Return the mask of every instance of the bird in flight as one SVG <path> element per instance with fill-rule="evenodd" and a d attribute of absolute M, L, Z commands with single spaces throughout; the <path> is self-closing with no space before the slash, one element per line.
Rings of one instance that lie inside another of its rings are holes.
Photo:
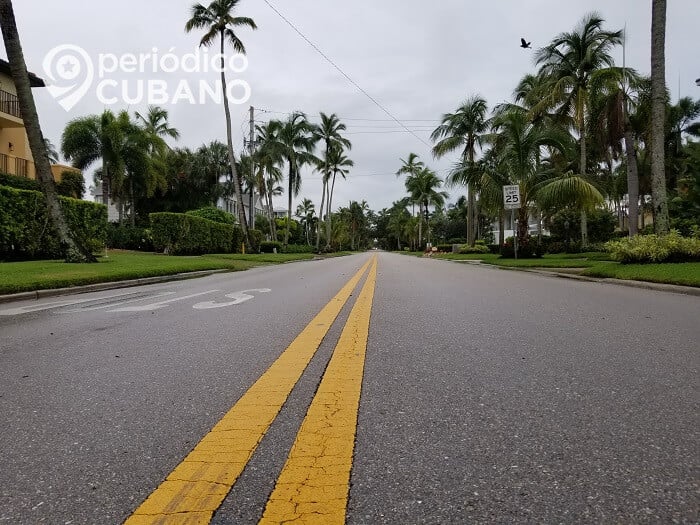
<path fill-rule="evenodd" d="M 527 41 L 523 38 L 521 38 L 521 43 L 520 47 L 527 49 L 531 48 L 531 42 L 525 42 Z"/>

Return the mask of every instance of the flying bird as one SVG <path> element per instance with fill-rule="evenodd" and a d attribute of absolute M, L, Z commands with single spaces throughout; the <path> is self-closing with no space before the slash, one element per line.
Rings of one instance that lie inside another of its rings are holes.
<path fill-rule="evenodd" d="M 521 43 L 520 47 L 526 49 L 530 49 L 531 47 L 531 42 L 525 42 L 527 41 L 523 38 L 521 38 Z"/>

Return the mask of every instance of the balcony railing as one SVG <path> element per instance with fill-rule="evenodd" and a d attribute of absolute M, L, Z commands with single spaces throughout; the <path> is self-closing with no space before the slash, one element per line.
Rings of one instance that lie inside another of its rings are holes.
<path fill-rule="evenodd" d="M 0 90 L 0 111 L 9 114 L 18 118 L 22 118 L 19 105 L 19 101 L 17 96 L 4 90 Z"/>
<path fill-rule="evenodd" d="M 4 173 L 14 175 L 21 176 L 26 178 L 29 177 L 29 161 L 25 159 L 17 157 L 13 157 L 0 153 L 0 173 Z"/>

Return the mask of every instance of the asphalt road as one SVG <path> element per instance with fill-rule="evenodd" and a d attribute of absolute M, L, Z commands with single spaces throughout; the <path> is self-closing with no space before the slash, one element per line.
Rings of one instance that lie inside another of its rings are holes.
<path fill-rule="evenodd" d="M 369 328 L 347 511 L 347 523 L 697 523 L 700 519 L 700 445 L 699 434 L 700 298 L 380 253 Z M 0 305 L 0 523 L 121 523 L 141 504 L 273 363 L 366 261 L 371 254 L 269 267 L 181 282 Z M 215 515 L 212 523 L 257 523 L 346 323 L 362 281 L 342 311 L 241 475 Z"/>

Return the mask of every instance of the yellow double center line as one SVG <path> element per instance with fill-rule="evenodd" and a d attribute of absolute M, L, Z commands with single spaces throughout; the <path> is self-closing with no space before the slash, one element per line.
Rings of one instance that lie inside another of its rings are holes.
<path fill-rule="evenodd" d="M 350 314 L 333 355 L 266 508 L 261 524 L 280 523 L 297 519 L 327 524 L 344 522 L 370 315 L 376 279 L 376 256 L 362 267 L 306 327 L 271 366 L 126 521 L 127 525 L 208 524 L 240 475 L 340 312 L 370 264 L 371 268 L 366 282 Z"/>

